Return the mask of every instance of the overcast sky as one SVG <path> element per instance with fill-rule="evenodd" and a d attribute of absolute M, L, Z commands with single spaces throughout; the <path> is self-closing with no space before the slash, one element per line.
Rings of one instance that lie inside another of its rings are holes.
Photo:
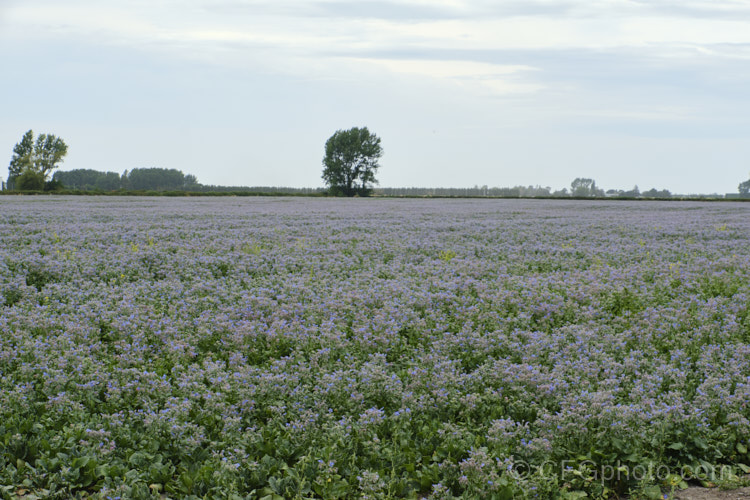
<path fill-rule="evenodd" d="M 750 178 L 750 0 L 403 0 L 399 1 L 273 0 L 0 0 L 0 159 L 0 178 L 5 179 L 13 146 L 27 129 L 60 135 L 70 147 L 62 169 L 86 168 L 120 172 L 137 167 L 176 168 L 195 175 L 203 184 L 296 186 L 321 186 L 323 144 L 335 130 L 364 125 L 381 137 L 385 153 L 378 176 L 381 185 L 438 187 L 539 185 L 563 188 L 576 177 L 591 177 L 604 189 L 665 188 L 677 193 L 736 192 L 738 183 Z"/>

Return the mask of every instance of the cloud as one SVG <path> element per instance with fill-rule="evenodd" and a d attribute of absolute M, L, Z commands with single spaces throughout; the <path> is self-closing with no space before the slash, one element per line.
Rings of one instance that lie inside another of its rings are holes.
<path fill-rule="evenodd" d="M 392 172 L 408 172 L 421 162 L 443 173 L 434 182 L 445 185 L 465 182 L 448 174 L 459 161 L 488 166 L 498 161 L 496 142 L 503 136 L 509 155 L 504 164 L 537 165 L 540 182 L 553 182 L 542 173 L 545 163 L 555 164 L 562 155 L 550 151 L 563 144 L 566 156 L 596 169 L 586 150 L 592 141 L 608 140 L 595 162 L 606 162 L 607 150 L 615 151 L 622 166 L 637 154 L 627 148 L 641 143 L 633 138 L 673 137 L 673 151 L 679 151 L 680 138 L 733 138 L 725 157 L 747 158 L 737 138 L 747 134 L 750 111 L 746 97 L 750 76 L 749 1 L 583 0 L 358 0 L 165 0 L 99 1 L 19 0 L 0 7 L 0 53 L 9 77 L 0 82 L 4 95 L 18 95 L 3 120 L 93 124 L 101 135 L 114 123 L 124 123 L 132 133 L 145 123 L 171 131 L 175 146 L 183 140 L 175 130 L 200 126 L 205 139 L 223 152 L 222 162 L 244 172 L 246 164 L 279 164 L 278 171 L 298 167 L 319 154 L 320 143 L 337 127 L 365 123 L 387 138 Z M 292 127 L 309 142 L 306 153 L 283 147 Z M 246 135 L 263 137 L 251 153 L 233 149 Z M 207 165 L 212 155 L 196 152 L 179 158 L 187 167 L 199 155 Z M 257 156 L 265 144 L 281 145 L 266 156 Z M 164 149 L 158 141 L 148 147 L 151 155 Z M 495 182 L 483 177 L 478 166 L 476 183 Z M 289 158 L 286 164 L 275 154 L 282 149 Z M 224 131 L 233 130 L 232 141 L 225 142 Z M 681 161 L 693 161 L 686 152 Z"/>
<path fill-rule="evenodd" d="M 63 7 L 53 2 L 18 3 L 9 12 L 17 36 L 94 43 L 101 50 L 133 50 L 148 53 L 150 59 L 162 57 L 173 66 L 179 61 L 219 67 L 242 74 L 267 74 L 307 80 L 348 82 L 355 85 L 374 80 L 384 85 L 406 82 L 413 88 L 480 99 L 498 96 L 535 96 L 554 113 L 577 106 L 576 116 L 660 120 L 665 116 L 694 117 L 692 98 L 701 93 L 735 95 L 745 90 L 750 73 L 732 65 L 750 58 L 750 33 L 745 22 L 718 17 L 704 19 L 688 15 L 697 10 L 744 12 L 746 3 L 723 2 L 723 9 L 711 3 L 687 0 L 688 14 L 665 17 L 666 10 L 678 8 L 674 2 L 614 0 L 604 3 L 578 0 L 505 2 L 460 0 L 385 2 L 361 2 L 284 0 L 266 1 L 216 1 L 194 0 L 190 2 L 72 2 Z"/>
<path fill-rule="evenodd" d="M 369 65 L 393 74 L 404 75 L 412 75 L 446 83 L 464 90 L 485 95 L 500 95 L 530 93 L 540 90 L 543 85 L 524 79 L 524 74 L 534 71 L 533 67 L 521 65 L 503 65 L 484 62 L 461 60 L 431 59 L 383 59 L 371 58 L 355 60 L 361 64 Z"/>
<path fill-rule="evenodd" d="M 465 3 L 472 6 L 471 13 L 473 17 L 489 17 L 530 16 L 564 18 L 596 18 L 601 19 L 646 17 L 698 18 L 702 20 L 709 18 L 733 20 L 746 19 L 750 16 L 750 5 L 744 0 L 705 1 L 701 0 L 613 0 L 594 2 L 587 0 L 522 0 L 497 2 L 490 0 L 475 0 Z"/>
<path fill-rule="evenodd" d="M 632 0 L 632 4 L 647 12 L 653 12 L 661 16 L 697 18 L 703 20 L 708 18 L 734 20 L 750 20 L 750 4 L 744 0 L 729 0 L 715 1 L 693 0 L 681 0 L 677 1 L 671 0 Z"/>
<path fill-rule="evenodd" d="M 452 2 L 385 1 L 361 0 L 354 2 L 338 0 L 330 1 L 279 1 L 271 3 L 263 2 L 215 2 L 205 3 L 202 8 L 208 12 L 239 15 L 254 14 L 273 15 L 287 17 L 308 17 L 339 19 L 378 19 L 411 21 L 416 20 L 441 19 L 455 17 L 457 13 L 456 9 L 451 7 Z"/>
<path fill-rule="evenodd" d="M 103 3 L 79 0 L 62 5 L 49 1 L 17 3 L 6 12 L 13 34 L 7 37 L 56 40 L 78 39 L 81 43 L 94 43 L 102 50 L 112 47 L 140 50 L 169 59 L 217 65 L 239 71 L 258 71 L 308 79 L 357 78 L 356 73 L 369 74 L 372 65 L 385 74 L 423 78 L 426 85 L 441 81 L 479 95 L 535 92 L 556 87 L 563 90 L 586 86 L 639 87 L 661 81 L 671 86 L 669 70 L 685 78 L 710 66 L 728 86 L 732 79 L 721 61 L 746 60 L 750 55 L 750 33 L 745 22 L 730 16 L 750 10 L 747 2 L 661 1 L 612 0 L 604 3 L 579 0 L 533 0 L 498 2 L 486 0 L 399 1 L 361 2 L 290 0 L 118 2 Z M 735 82 L 746 83 L 746 72 L 734 70 Z M 705 19 L 692 14 L 708 10 L 718 15 Z M 666 12 L 682 12 L 668 17 Z"/>
<path fill-rule="evenodd" d="M 475 19 L 523 17 L 584 18 L 641 17 L 658 16 L 736 19 L 750 15 L 750 7 L 745 0 L 723 0 L 719 2 L 702 0 L 612 0 L 597 2 L 586 0 L 505 0 L 501 2 L 490 0 L 365 0 L 354 2 L 339 0 L 216 0 L 210 1 L 198 0 L 191 3 L 193 8 L 222 15 L 272 15 L 286 17 L 315 17 L 420 21 L 439 19 Z"/>
<path fill-rule="evenodd" d="M 491 2 L 482 0 L 429 2 L 421 1 L 382 2 L 306 1 L 296 0 L 212 2 L 194 0 L 190 2 L 86 2 L 78 0 L 62 6 L 55 2 L 18 3 L 8 10 L 8 23 L 31 31 L 34 37 L 65 33 L 89 33 L 109 39 L 150 42 L 165 38 L 204 43 L 212 40 L 223 43 L 228 39 L 262 38 L 270 44 L 285 46 L 292 44 L 315 49 L 314 41 L 323 50 L 348 41 L 353 49 L 374 44 L 397 44 L 459 48 L 587 48 L 669 43 L 750 43 L 746 20 L 750 7 L 746 2 L 641 2 L 633 0 L 615 0 L 606 2 L 560 1 Z M 708 18 L 697 14 L 707 12 L 716 14 Z"/>

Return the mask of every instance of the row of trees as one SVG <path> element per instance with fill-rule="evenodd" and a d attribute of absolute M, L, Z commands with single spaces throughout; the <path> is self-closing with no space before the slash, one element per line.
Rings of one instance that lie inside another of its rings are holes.
<path fill-rule="evenodd" d="M 68 171 L 58 171 L 53 175 L 52 182 L 66 189 L 88 191 L 115 191 L 124 190 L 147 191 L 186 191 L 202 193 L 241 193 L 305 195 L 324 194 L 325 190 L 321 188 L 298 188 L 263 186 L 234 186 L 204 185 L 199 183 L 193 174 L 185 174 L 179 170 L 159 168 L 137 168 L 129 171 L 124 171 L 122 175 L 115 172 L 104 172 L 88 169 L 79 169 Z"/>
<path fill-rule="evenodd" d="M 378 162 L 383 153 L 380 138 L 365 128 L 356 127 L 346 130 L 338 130 L 326 142 L 322 177 L 328 187 L 329 193 L 336 196 L 367 196 L 373 192 L 384 195 L 397 196 L 476 196 L 499 197 L 563 197 L 586 198 L 614 197 L 623 198 L 672 198 L 670 190 L 654 188 L 641 192 L 637 186 L 629 190 L 602 190 L 593 179 L 581 177 L 574 179 L 569 190 L 565 188 L 554 192 L 548 187 L 534 186 L 498 187 L 490 188 L 486 186 L 470 188 L 382 188 L 375 191 L 372 187 L 378 183 L 375 174 L 380 166 Z M 750 197 L 750 180 L 738 184 L 739 197 Z"/>
<path fill-rule="evenodd" d="M 374 191 L 372 186 L 378 183 L 375 174 L 380 166 L 378 162 L 383 153 L 380 138 L 365 128 L 355 127 L 347 130 L 338 130 L 326 142 L 322 177 L 328 187 L 330 194 L 337 196 L 367 196 Z M 571 184 L 570 191 L 564 189 L 553 192 L 550 187 L 532 186 L 500 187 L 490 188 L 486 186 L 470 188 L 384 188 L 376 190 L 378 194 L 396 196 L 476 196 L 499 197 L 574 197 L 578 198 L 599 197 L 624 197 L 669 198 L 672 194 L 667 190 L 654 189 L 641 193 L 637 186 L 630 191 L 616 190 L 605 191 L 597 186 L 592 178 L 576 178 Z"/>
<path fill-rule="evenodd" d="M 491 187 L 486 185 L 461 188 L 422 188 L 418 187 L 398 188 L 378 188 L 374 190 L 374 194 L 388 196 L 426 196 L 449 197 L 547 197 L 554 196 L 550 187 L 535 186 Z"/>
<path fill-rule="evenodd" d="M 21 190 L 49 190 L 62 187 L 70 189 L 111 191 L 122 190 L 144 190 L 169 191 L 182 190 L 202 192 L 228 192 L 242 190 L 262 192 L 293 192 L 297 194 L 319 194 L 321 189 L 272 188 L 246 188 L 223 186 L 202 186 L 194 176 L 175 169 L 153 168 L 137 168 L 122 174 L 85 169 L 79 169 L 65 172 L 57 171 L 50 181 L 48 176 L 63 160 L 68 148 L 63 140 L 51 134 L 41 134 L 36 139 L 30 129 L 15 146 L 9 167 L 7 188 Z M 383 154 L 380 138 L 366 128 L 355 127 L 347 130 L 338 130 L 326 141 L 322 177 L 327 186 L 328 193 L 335 196 L 369 196 L 378 182 L 375 175 L 380 166 L 378 162 Z M 401 196 L 475 196 L 508 197 L 564 197 L 587 198 L 594 197 L 669 198 L 673 195 L 667 190 L 650 189 L 641 193 L 637 186 L 630 190 L 602 190 L 593 179 L 580 177 L 573 180 L 569 192 L 566 188 L 553 192 L 550 187 L 532 186 L 501 187 L 490 188 L 486 186 L 470 188 L 385 188 L 378 190 L 379 194 Z M 741 197 L 750 195 L 750 179 L 737 186 Z"/>
<path fill-rule="evenodd" d="M 51 171 L 59 167 L 67 153 L 68 147 L 64 140 L 52 134 L 40 134 L 35 140 L 33 130 L 29 130 L 23 136 L 20 142 L 15 145 L 8 169 L 8 182 L 3 188 L 13 190 L 30 191 L 53 190 L 64 188 L 79 190 L 96 190 L 109 191 L 125 189 L 136 190 L 190 190 L 200 186 L 195 176 L 174 169 L 154 168 L 138 168 L 125 172 L 121 175 L 114 172 L 104 172 L 88 169 L 79 169 L 65 172 L 57 170 L 50 180 Z"/>
<path fill-rule="evenodd" d="M 56 186 L 77 190 L 96 190 L 103 191 L 126 190 L 153 190 L 157 191 L 178 190 L 192 190 L 200 186 L 195 176 L 191 174 L 185 174 L 177 169 L 154 168 L 136 168 L 129 171 L 124 171 L 122 175 L 115 172 L 103 172 L 90 169 L 79 169 L 68 171 L 56 171 L 52 179 Z"/>
<path fill-rule="evenodd" d="M 534 186 L 496 187 L 478 186 L 463 188 L 379 188 L 374 190 L 375 195 L 395 196 L 480 197 L 492 197 L 523 198 L 544 197 L 565 198 L 574 197 L 578 198 L 599 197 L 622 198 L 671 198 L 672 194 L 666 189 L 662 190 L 652 189 L 642 192 L 638 190 L 637 186 L 631 190 L 610 190 L 606 191 L 589 185 L 588 189 L 582 189 L 579 183 L 569 189 L 565 188 L 553 191 L 550 187 Z"/>
<path fill-rule="evenodd" d="M 232 193 L 243 194 L 292 195 L 305 196 L 309 195 L 321 196 L 327 194 L 328 190 L 320 187 L 314 188 L 305 187 L 301 188 L 278 186 L 235 186 L 207 185 L 201 184 L 189 191 L 203 193 Z"/>

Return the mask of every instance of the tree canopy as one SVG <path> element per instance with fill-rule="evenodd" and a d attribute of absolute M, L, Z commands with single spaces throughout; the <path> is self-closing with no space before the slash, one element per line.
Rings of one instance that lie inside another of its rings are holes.
<path fill-rule="evenodd" d="M 67 153 L 68 147 L 62 139 L 52 134 L 41 134 L 34 140 L 34 132 L 30 130 L 25 133 L 20 142 L 13 147 L 13 154 L 9 165 L 8 186 L 12 189 L 42 189 L 51 171 L 58 167 Z"/>
<path fill-rule="evenodd" d="M 56 171 L 53 176 L 53 180 L 68 189 L 89 190 L 114 191 L 122 188 L 121 178 L 119 174 L 115 172 L 104 172 L 91 169 L 75 169 L 68 171 Z"/>
<path fill-rule="evenodd" d="M 186 174 L 176 169 L 154 168 L 136 168 L 129 171 L 124 171 L 122 175 L 115 172 L 105 172 L 89 169 L 76 169 L 69 171 L 56 171 L 52 179 L 68 189 L 87 190 L 114 191 L 122 189 L 126 190 L 149 191 L 169 191 L 194 190 L 201 187 L 194 174 Z"/>
<path fill-rule="evenodd" d="M 33 131 L 30 130 L 24 134 L 21 141 L 14 146 L 13 153 L 9 166 L 9 174 L 8 176 L 9 182 L 20 175 L 23 170 L 29 168 L 33 165 L 33 152 L 34 146 Z"/>
<path fill-rule="evenodd" d="M 589 178 L 576 178 L 571 184 L 571 196 L 578 197 L 589 197 L 604 196 L 604 191 L 597 187 L 595 181 Z"/>
<path fill-rule="evenodd" d="M 331 193 L 338 196 L 366 196 L 370 194 L 372 185 L 377 183 L 375 174 L 380 166 L 378 162 L 383 153 L 380 138 L 365 127 L 361 128 L 354 127 L 348 130 L 338 130 L 328 139 L 325 145 L 325 156 L 323 160 L 324 169 L 322 177 L 328 186 Z"/>
<path fill-rule="evenodd" d="M 128 185 L 129 189 L 138 190 L 180 190 L 185 188 L 185 177 L 184 173 L 176 169 L 152 168 L 136 168 L 131 170 L 127 178 Z"/>
<path fill-rule="evenodd" d="M 749 180 L 742 182 L 738 185 L 738 189 L 739 193 L 743 195 L 747 195 L 750 194 L 750 178 Z"/>

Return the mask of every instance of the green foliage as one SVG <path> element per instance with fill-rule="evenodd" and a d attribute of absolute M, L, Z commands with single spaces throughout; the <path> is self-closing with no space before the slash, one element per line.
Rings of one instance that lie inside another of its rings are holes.
<path fill-rule="evenodd" d="M 136 168 L 131 170 L 127 177 L 128 188 L 134 190 L 181 190 L 185 188 L 186 181 L 184 173 L 175 169 L 153 168 Z"/>
<path fill-rule="evenodd" d="M 225 262 L 221 261 L 223 262 L 218 262 L 214 263 L 210 266 L 211 272 L 214 278 L 226 278 L 230 274 L 231 266 L 230 262 Z"/>
<path fill-rule="evenodd" d="M 87 191 L 102 191 L 107 192 L 123 190 L 146 191 L 160 192 L 165 191 L 172 191 L 195 190 L 203 188 L 194 175 L 184 173 L 175 169 L 151 168 L 136 168 L 129 172 L 125 170 L 122 175 L 115 172 L 103 172 L 91 169 L 77 169 L 69 171 L 59 171 L 54 174 L 53 181 L 69 189 Z"/>
<path fill-rule="evenodd" d="M 184 180 L 183 185 L 184 189 L 190 189 L 195 188 L 200 186 L 195 175 L 191 174 L 188 174 L 184 176 Z"/>
<path fill-rule="evenodd" d="M 57 181 L 67 188 L 72 189 L 93 190 L 112 191 L 122 188 L 120 176 L 117 172 L 102 172 L 90 169 L 76 169 L 69 171 L 56 171 L 52 180 Z"/>
<path fill-rule="evenodd" d="M 7 307 L 11 307 L 18 303 L 22 299 L 23 295 L 19 289 L 15 287 L 10 287 L 2 291 L 3 305 Z"/>
<path fill-rule="evenodd" d="M 55 276 L 47 270 L 34 268 L 28 271 L 26 277 L 26 285 L 35 287 L 39 292 L 47 284 L 56 280 Z"/>
<path fill-rule="evenodd" d="M 614 291 L 604 297 L 602 302 L 603 302 L 603 309 L 613 316 L 620 316 L 627 313 L 634 313 L 640 311 L 643 307 L 641 303 L 641 300 L 638 295 L 634 293 L 626 287 L 620 290 Z"/>
<path fill-rule="evenodd" d="M 67 153 L 68 147 L 62 139 L 50 134 L 40 134 L 35 141 L 33 131 L 29 130 L 24 135 L 21 141 L 14 146 L 13 153 L 9 166 L 8 187 L 12 189 L 31 190 L 43 190 L 50 172 L 58 167 Z"/>
<path fill-rule="evenodd" d="M 698 281 L 698 286 L 700 294 L 707 298 L 725 297 L 728 298 L 732 297 L 742 289 L 743 284 L 741 279 L 737 279 L 730 275 L 723 274 L 721 275 L 709 275 Z"/>
<path fill-rule="evenodd" d="M 52 180 L 49 180 L 45 182 L 44 187 L 44 191 L 47 192 L 60 191 L 64 189 L 64 186 L 58 181 L 53 178 Z"/>
<path fill-rule="evenodd" d="M 650 189 L 645 191 L 641 193 L 641 197 L 648 198 L 662 198 L 666 199 L 671 198 L 672 195 L 670 191 L 666 189 L 659 190 L 655 188 Z"/>
<path fill-rule="evenodd" d="M 40 134 L 36 141 L 34 149 L 34 160 L 35 168 L 43 174 L 45 181 L 52 170 L 57 168 L 67 153 L 68 147 L 62 139 L 50 134 Z"/>
<path fill-rule="evenodd" d="M 322 178 L 329 187 L 331 194 L 339 196 L 368 196 L 371 192 L 371 185 L 376 184 L 375 174 L 379 166 L 378 161 L 383 153 L 381 139 L 366 128 L 359 128 L 355 127 L 348 130 L 339 130 L 326 141 L 325 148 L 324 167 Z"/>
<path fill-rule="evenodd" d="M 749 180 L 742 182 L 738 185 L 738 189 L 739 193 L 743 195 L 747 195 L 750 194 L 750 178 Z"/>
<path fill-rule="evenodd" d="M 593 179 L 585 178 L 576 178 L 571 184 L 571 196 L 576 197 L 599 197 L 604 195 L 604 191 L 597 187 L 595 182 Z"/>
<path fill-rule="evenodd" d="M 15 183 L 16 189 L 23 191 L 40 191 L 44 190 L 45 184 L 45 179 L 43 174 L 28 167 L 27 169 L 23 170 L 19 176 L 15 178 Z"/>
<path fill-rule="evenodd" d="M 25 170 L 33 168 L 33 151 L 34 146 L 33 131 L 29 130 L 24 135 L 21 141 L 14 146 L 13 153 L 9 166 L 8 187 L 11 189 L 15 188 L 15 179 Z"/>

